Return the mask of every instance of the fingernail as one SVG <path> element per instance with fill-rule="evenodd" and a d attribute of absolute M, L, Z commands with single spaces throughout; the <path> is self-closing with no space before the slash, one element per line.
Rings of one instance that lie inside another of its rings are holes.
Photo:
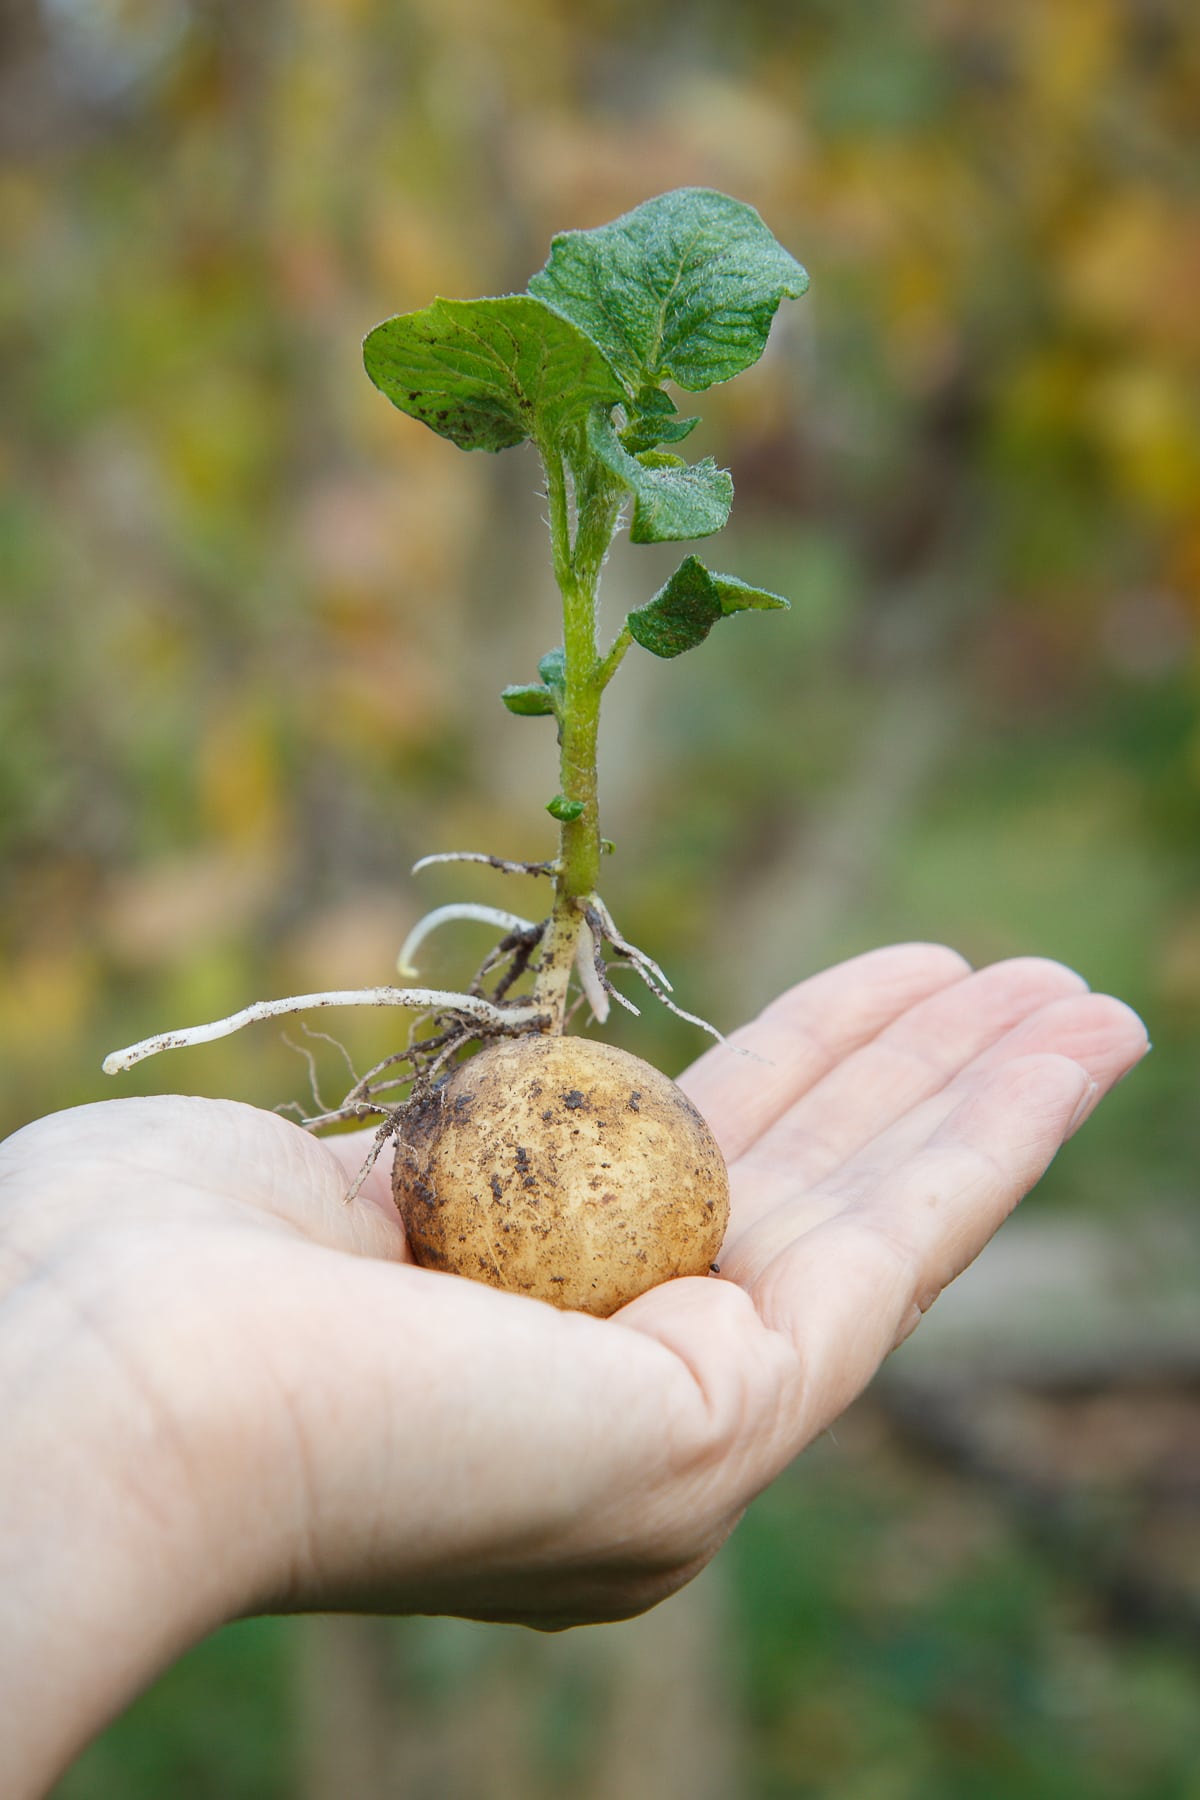
<path fill-rule="evenodd" d="M 1073 1134 L 1089 1114 L 1099 1093 L 1099 1083 L 1090 1079 L 1076 1107 L 1067 1128 L 1068 1137 Z"/>

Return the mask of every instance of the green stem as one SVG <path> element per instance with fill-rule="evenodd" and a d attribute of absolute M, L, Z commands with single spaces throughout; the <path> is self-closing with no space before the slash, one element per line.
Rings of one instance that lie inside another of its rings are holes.
<path fill-rule="evenodd" d="M 599 664 L 597 672 L 598 682 L 602 690 L 608 685 L 633 641 L 632 635 L 627 625 L 624 625 L 607 654 Z"/>
<path fill-rule="evenodd" d="M 598 886 L 601 852 L 597 783 L 597 739 L 602 692 L 616 665 L 612 651 L 602 664 L 596 646 L 596 599 L 601 567 L 616 525 L 618 499 L 593 469 L 575 470 L 576 528 L 572 544 L 565 466 L 556 447 L 542 448 L 549 504 L 553 564 L 563 603 L 564 645 L 564 688 L 559 717 L 560 789 L 562 796 L 583 806 L 578 818 L 561 823 L 554 903 L 535 988 L 535 999 L 551 1016 L 550 1030 L 560 1033 L 564 1029 L 567 991 L 583 918 L 580 903 Z"/>

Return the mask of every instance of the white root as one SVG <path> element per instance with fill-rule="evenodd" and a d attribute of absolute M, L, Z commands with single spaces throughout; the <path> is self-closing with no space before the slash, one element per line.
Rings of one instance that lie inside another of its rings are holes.
<path fill-rule="evenodd" d="M 581 931 L 576 941 L 575 966 L 593 1021 L 602 1024 L 607 1020 L 610 1010 L 609 997 L 596 964 L 596 946 L 590 934 Z"/>
<path fill-rule="evenodd" d="M 670 998 L 671 984 L 655 961 L 622 937 L 602 900 L 594 893 L 588 897 L 587 908 L 593 915 L 604 939 L 638 974 L 656 998 L 676 1016 L 702 1030 L 724 1046 L 729 1042 L 724 1035 L 708 1021 L 681 1008 Z M 625 999 L 612 987 L 611 992 L 620 1000 Z"/>
<path fill-rule="evenodd" d="M 700 1030 L 705 1031 L 719 1043 L 738 1052 L 739 1057 L 747 1057 L 753 1053 L 739 1049 L 738 1044 L 731 1044 L 723 1032 L 696 1013 L 685 1012 L 683 1006 L 677 1006 L 671 997 L 639 963 L 631 958 L 626 967 L 635 969 L 657 1001 L 685 1023 L 700 1026 Z"/>
<path fill-rule="evenodd" d="M 558 866 L 555 861 L 535 862 L 514 861 L 500 858 L 488 853 L 464 851 L 431 853 L 423 857 L 414 864 L 410 873 L 414 875 L 435 864 L 466 862 L 485 865 L 506 873 L 537 875 L 554 875 Z"/>
<path fill-rule="evenodd" d="M 401 948 L 397 961 L 397 971 L 402 977 L 411 978 L 418 974 L 412 960 L 418 948 L 428 935 L 443 924 L 458 920 L 472 921 L 491 925 L 507 934 L 516 931 L 531 931 L 536 929 L 535 923 L 508 911 L 474 903 L 457 903 L 442 906 L 432 910 L 414 925 Z"/>
<path fill-rule="evenodd" d="M 320 1092 L 315 1055 L 311 1049 L 304 1045 L 298 1044 L 284 1032 L 282 1035 L 284 1043 L 303 1057 L 307 1066 L 311 1093 L 314 1105 L 318 1114 L 325 1114 L 330 1110 Z"/>
<path fill-rule="evenodd" d="M 378 1130 L 365 1159 L 343 1198 L 346 1205 L 350 1204 L 356 1198 L 387 1144 L 397 1131 L 398 1122 L 395 1110 L 386 1113 L 384 1123 Z M 374 1109 L 381 1112 L 386 1109 Z"/>
<path fill-rule="evenodd" d="M 668 993 L 673 992 L 673 985 L 658 964 L 644 952 L 624 939 L 618 930 L 607 908 L 597 893 L 589 896 L 588 903 L 596 912 L 605 938 L 619 954 L 625 956 L 645 976 L 646 972 Z"/>
<path fill-rule="evenodd" d="M 249 1024 L 291 1013 L 332 1006 L 355 1005 L 414 1007 L 463 1014 L 496 1031 L 507 1033 L 544 1022 L 544 1016 L 535 1005 L 499 1006 L 479 996 L 435 989 L 382 986 L 358 990 L 337 990 L 254 1003 L 219 1021 L 158 1034 L 107 1056 L 102 1065 L 104 1072 L 112 1075 L 128 1069 L 144 1059 L 168 1049 L 198 1045 L 231 1035 Z"/>
<path fill-rule="evenodd" d="M 583 911 L 590 935 L 592 953 L 590 963 L 587 958 L 586 946 L 588 941 L 582 932 L 577 944 L 576 959 L 585 996 L 591 1002 L 592 988 L 600 988 L 604 1003 L 604 1012 L 598 1012 L 592 1002 L 593 1016 L 602 1024 L 609 1014 L 609 1001 L 614 999 L 626 1010 L 636 1016 L 640 1016 L 640 1009 L 614 986 L 608 975 L 603 954 L 605 940 L 601 921 L 594 907 L 588 904 Z"/>

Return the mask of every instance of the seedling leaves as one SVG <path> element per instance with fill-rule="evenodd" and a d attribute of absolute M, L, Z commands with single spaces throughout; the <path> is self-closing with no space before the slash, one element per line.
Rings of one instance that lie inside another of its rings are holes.
<path fill-rule="evenodd" d="M 734 577 L 710 572 L 696 556 L 688 556 L 649 603 L 631 613 L 626 622 L 634 640 L 660 658 L 670 659 L 702 643 L 720 617 L 748 609 L 786 609 L 789 603 L 780 596 L 748 585 Z"/>
<path fill-rule="evenodd" d="M 733 497 L 733 481 L 727 470 L 719 469 L 711 457 L 691 466 L 676 456 L 657 451 L 645 451 L 635 457 L 623 447 L 609 418 L 597 409 L 589 418 L 587 430 L 588 447 L 635 496 L 630 535 L 634 543 L 648 543 L 705 537 L 721 529 L 728 517 Z"/>
<path fill-rule="evenodd" d="M 511 713 L 521 716 L 544 716 L 554 714 L 554 698 L 549 688 L 541 684 L 519 684 L 505 687 L 501 693 L 502 702 Z"/>
<path fill-rule="evenodd" d="M 744 582 L 734 576 L 709 571 L 711 580 L 715 583 L 721 600 L 722 613 L 726 616 L 745 610 L 790 610 L 790 603 L 786 598 L 771 591 L 758 588 Z"/>
<path fill-rule="evenodd" d="M 388 319 L 369 333 L 364 343 L 364 362 L 371 380 L 396 406 L 463 448 L 498 451 L 531 438 L 554 442 L 593 406 L 613 404 L 624 396 L 598 349 L 567 320 L 527 295 L 467 301 L 435 300 L 428 308 Z"/>
<path fill-rule="evenodd" d="M 546 653 L 539 661 L 538 672 L 541 679 L 538 683 L 510 685 L 502 690 L 501 699 L 510 712 L 523 716 L 543 716 L 561 713 L 565 697 L 565 650 L 560 646 Z"/>
<path fill-rule="evenodd" d="M 663 443 L 676 443 L 685 439 L 699 422 L 698 416 L 678 418 L 675 404 L 661 388 L 647 387 L 625 403 L 626 425 L 620 434 L 622 445 L 634 455 Z"/>
<path fill-rule="evenodd" d="M 701 391 L 750 367 L 763 352 L 774 315 L 784 297 L 800 297 L 809 286 L 806 271 L 778 242 L 753 207 L 711 190 L 685 187 L 648 201 L 609 224 L 590 231 L 571 231 L 555 236 L 547 264 L 530 280 L 529 291 L 577 326 L 602 352 L 632 395 L 669 377 L 687 391 Z"/>
<path fill-rule="evenodd" d="M 549 690 L 556 706 L 562 702 L 565 692 L 566 666 L 565 649 L 559 646 L 544 654 L 538 665 L 538 673 L 542 681 Z"/>

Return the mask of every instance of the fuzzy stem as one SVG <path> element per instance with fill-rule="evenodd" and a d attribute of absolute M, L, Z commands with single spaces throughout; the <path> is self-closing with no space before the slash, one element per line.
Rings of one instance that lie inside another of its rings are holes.
<path fill-rule="evenodd" d="M 564 1030 L 567 992 L 580 933 L 584 929 L 583 906 L 599 880 L 601 848 L 597 786 L 597 741 L 601 696 L 611 669 L 603 673 L 596 643 L 596 597 L 602 565 L 617 522 L 620 498 L 604 473 L 589 458 L 572 467 L 576 507 L 574 542 L 571 538 L 566 466 L 556 446 L 542 448 L 549 504 L 553 567 L 562 598 L 564 631 L 564 690 L 559 710 L 560 792 L 566 799 L 583 805 L 579 817 L 562 822 L 553 908 L 535 988 L 535 1002 L 552 1017 L 551 1031 Z"/>
<path fill-rule="evenodd" d="M 628 625 L 624 625 L 607 653 L 599 665 L 597 673 L 598 683 L 602 691 L 608 685 L 633 641 Z"/>

